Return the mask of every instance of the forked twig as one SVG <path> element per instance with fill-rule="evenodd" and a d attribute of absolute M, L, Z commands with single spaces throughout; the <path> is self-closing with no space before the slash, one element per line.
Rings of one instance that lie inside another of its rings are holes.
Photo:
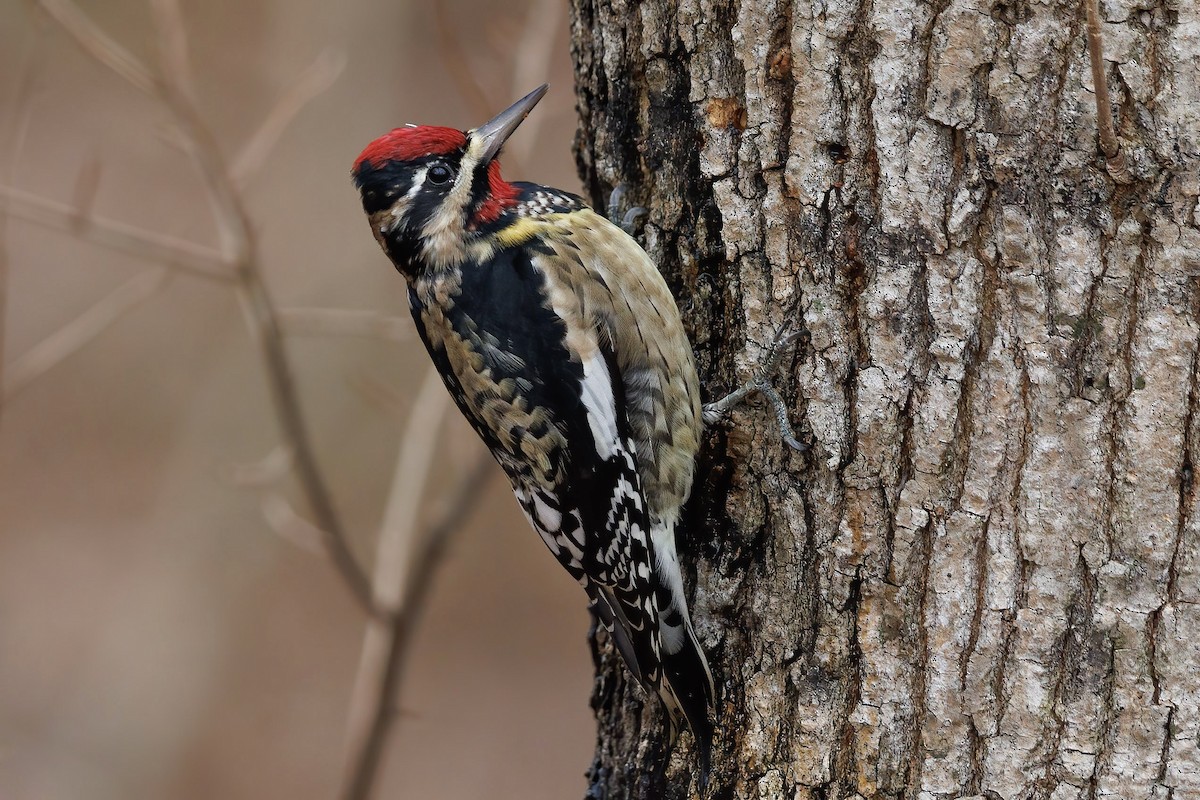
<path fill-rule="evenodd" d="M 393 706 L 410 650 L 417 621 L 422 617 L 434 577 L 454 533 L 462 526 L 487 478 L 494 473 L 490 457 L 479 455 L 450 497 L 443 502 L 438 522 L 421 532 L 416 519 L 429 468 L 441 441 L 440 426 L 449 404 L 438 372 L 430 368 L 409 414 L 393 479 L 378 548 L 374 583 L 376 605 L 394 612 L 390 620 L 377 619 L 369 621 L 349 710 L 347 728 L 346 777 L 342 793 L 343 800 L 366 800 L 376 776 L 394 713 Z"/>
<path fill-rule="evenodd" d="M 234 282 L 226 254 L 211 247 L 85 212 L 79 206 L 58 202 L 6 185 L 0 185 L 0 197 L 8 202 L 13 217 L 54 230 L 73 234 L 101 246 L 158 262 L 196 277 L 227 283 Z M 260 168 L 288 125 L 305 105 L 328 88 L 344 68 L 344 57 L 327 51 L 303 72 L 281 98 L 234 160 L 230 172 L 235 184 L 240 188 Z M 87 23 L 78 20 L 72 7 L 61 0 L 51 0 L 57 17 L 71 22 L 70 30 L 87 31 Z M 131 64 L 134 71 L 146 69 L 128 54 L 116 58 L 122 65 Z M 113 50 L 124 53 L 118 44 L 112 43 L 98 50 L 107 53 Z"/>
<path fill-rule="evenodd" d="M 250 176 L 265 162 L 286 129 L 303 108 L 330 88 L 344 70 L 346 62 L 344 54 L 327 49 L 311 65 L 303 71 L 266 116 L 257 131 L 249 139 L 231 165 L 230 172 L 234 184 L 241 188 Z"/>
<path fill-rule="evenodd" d="M 395 662 L 402 657 L 407 632 L 419 615 L 425 594 L 422 583 L 434 565 L 426 563 L 430 545 L 442 546 L 417 535 L 417 514 L 431 463 L 436 452 L 448 400 L 437 371 L 428 369 L 409 414 L 403 435 L 379 538 L 373 584 L 375 606 L 388 611 L 391 618 L 371 620 L 368 624 L 348 714 L 345 764 L 348 772 L 342 796 L 348 800 L 366 797 L 373 782 L 388 724 L 398 672 Z"/>
<path fill-rule="evenodd" d="M 223 259 L 232 270 L 250 329 L 261 348 L 271 395 L 284 441 L 294 455 L 298 479 L 319 528 L 323 533 L 330 557 L 356 600 L 368 614 L 375 614 L 369 582 L 354 556 L 317 463 L 296 394 L 293 375 L 285 353 L 279 324 L 260 270 L 250 223 L 232 178 L 209 131 L 191 99 L 186 49 L 180 49 L 185 28 L 175 0 L 154 0 L 152 5 L 163 48 L 163 77 L 155 78 L 152 72 L 108 36 L 70 0 L 38 0 L 41 5 L 79 42 L 83 49 L 138 88 L 159 98 L 171 113 L 186 142 L 207 193 L 218 231 Z"/>
<path fill-rule="evenodd" d="M 439 442 L 437 433 L 448 403 L 436 372 L 431 371 L 409 416 L 378 547 L 373 580 L 369 581 L 352 553 L 315 460 L 283 344 L 283 330 L 402 338 L 395 319 L 386 315 L 330 309 L 275 310 L 262 277 L 254 235 L 239 190 L 251 172 L 259 168 L 297 111 L 334 81 L 343 63 L 325 54 L 305 72 L 272 110 L 232 166 L 226 163 L 194 101 L 187 56 L 186 29 L 176 0 L 151 0 L 161 53 L 161 75 L 154 72 L 102 31 L 70 0 L 38 0 L 42 7 L 91 55 L 135 87 L 164 103 L 178 128 L 178 140 L 194 162 L 207 194 L 220 239 L 220 248 L 209 248 L 92 216 L 88 211 L 9 189 L 0 190 L 29 220 L 84 235 L 100 244 L 155 258 L 189 274 L 229 281 L 237 288 L 249 328 L 260 346 L 283 443 L 273 456 L 238 477 L 264 488 L 292 464 L 314 518 L 312 523 L 296 512 L 282 494 L 266 488 L 262 500 L 263 514 L 281 534 L 312 550 L 316 544 L 329 555 L 352 594 L 370 615 L 348 721 L 345 796 L 357 800 L 369 795 L 384 748 L 394 702 L 417 622 L 423 612 L 434 575 L 453 534 L 463 524 L 492 468 L 485 455 L 469 468 L 433 526 L 418 535 L 419 497 Z M 149 279 L 140 280 L 99 304 L 99 310 L 78 320 L 80 328 L 92 327 L 148 290 Z M 544 74 L 551 51 L 549 47 L 518 47 L 526 57 L 515 72 L 523 80 L 534 73 Z M 529 12 L 549 17 L 531 28 L 539 31 L 557 24 L 557 3 L 539 0 Z M 539 124 L 534 120 L 523 132 L 533 146 Z M 477 106 L 486 102 L 475 84 Z M 165 282 L 171 273 L 162 268 L 159 280 Z M 70 351 L 60 344 L 51 353 Z M 461 85 L 471 76 L 457 74 Z M 78 195 L 86 197 L 87 180 Z"/>
<path fill-rule="evenodd" d="M 156 90 L 156 82 L 151 71 L 127 50 L 106 34 L 69 0 L 38 0 L 39 5 L 92 57 L 115 72 L 133 86 L 143 92 L 153 95 Z"/>
<path fill-rule="evenodd" d="M 98 245 L 161 263 L 165 267 L 180 270 L 192 276 L 225 283 L 234 281 L 224 256 L 216 249 L 99 216 L 82 215 L 76 207 L 8 186 L 0 186 L 0 197 L 7 201 L 10 214 L 14 217 L 50 229 L 72 234 Z"/>
<path fill-rule="evenodd" d="M 439 376 L 432 369 L 427 375 L 408 420 L 377 555 L 375 579 L 377 605 L 396 611 L 391 621 L 377 619 L 369 621 L 348 720 L 346 774 L 342 794 L 343 800 L 367 800 L 374 784 L 392 720 L 394 703 L 418 618 L 422 615 L 434 574 L 448 546 L 451 534 L 460 528 L 486 478 L 494 472 L 488 457 L 482 455 L 464 478 L 443 512 L 441 521 L 420 537 L 416 531 L 416 512 L 423 481 L 437 448 L 433 420 L 440 419 L 448 404 Z M 516 49 L 519 59 L 513 70 L 514 81 L 540 81 L 547 71 L 552 50 L 532 38 L 546 36 L 558 23 L 559 4 L 550 0 L 539 0 L 531 5 L 530 15 L 543 14 L 543 26 L 532 16 Z M 481 120 L 489 111 L 487 101 L 463 59 L 455 64 L 455 53 L 463 52 L 444 16 L 444 5 L 439 1 L 436 11 L 447 65 L 469 103 L 477 107 Z M 523 124 L 522 139 L 533 146 L 545 115 L 533 115 Z"/>
<path fill-rule="evenodd" d="M 446 502 L 440 520 L 426 531 L 412 557 L 413 570 L 400 599 L 400 611 L 391 621 L 388 631 L 371 632 L 382 622 L 372 619 L 364 644 L 363 659 L 370 657 L 371 666 L 363 680 L 375 682 L 368 685 L 374 705 L 363 709 L 369 711 L 354 728 L 359 737 L 348 742 L 347 779 L 341 796 L 346 800 L 366 800 L 370 795 L 394 714 L 393 706 L 411 648 L 412 638 L 433 584 L 433 580 L 455 534 L 460 531 L 476 504 L 470 501 L 481 492 L 494 469 L 490 458 L 482 454 L 468 471 L 451 498 Z"/>
<path fill-rule="evenodd" d="M 13 107 L 7 118 L 5 136 L 11 155 L 2 167 L 2 183 L 11 182 L 23 148 L 31 116 L 33 90 L 40 56 L 44 51 L 42 45 L 43 31 L 41 26 L 28 44 L 18 71 Z M 8 277 L 9 265 L 8 232 L 11 204 L 6 196 L 0 196 L 0 409 L 3 405 L 3 387 L 9 378 L 4 361 L 5 340 L 8 300 Z"/>
<path fill-rule="evenodd" d="M 278 535 L 290 544 L 311 554 L 328 557 L 324 534 L 296 511 L 292 505 L 282 494 L 269 490 L 260 498 L 260 509 L 265 521 Z"/>

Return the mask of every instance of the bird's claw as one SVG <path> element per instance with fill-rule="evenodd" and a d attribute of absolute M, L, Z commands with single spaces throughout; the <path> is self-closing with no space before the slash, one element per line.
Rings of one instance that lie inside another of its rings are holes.
<path fill-rule="evenodd" d="M 625 197 L 628 192 L 624 184 L 617 184 L 609 195 L 607 214 L 607 218 L 614 223 L 620 220 L 619 225 L 630 237 L 635 235 L 637 220 L 648 215 L 647 209 L 640 206 L 633 206 L 622 212 Z"/>
<path fill-rule="evenodd" d="M 796 438 L 788 417 L 788 408 L 771 381 L 783 354 L 796 341 L 805 334 L 802 330 L 786 330 L 777 337 L 754 377 L 737 389 L 719 400 L 702 406 L 702 419 L 707 424 L 713 424 L 752 394 L 761 394 L 773 408 L 781 440 L 795 451 L 806 452 L 810 447 Z"/>

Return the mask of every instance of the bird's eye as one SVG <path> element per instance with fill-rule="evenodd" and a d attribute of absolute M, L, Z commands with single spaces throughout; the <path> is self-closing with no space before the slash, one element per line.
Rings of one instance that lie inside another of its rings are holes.
<path fill-rule="evenodd" d="M 435 164 L 428 170 L 427 175 L 428 180 L 434 184 L 443 184 L 449 181 L 453 175 L 453 171 L 447 166 L 443 164 Z"/>

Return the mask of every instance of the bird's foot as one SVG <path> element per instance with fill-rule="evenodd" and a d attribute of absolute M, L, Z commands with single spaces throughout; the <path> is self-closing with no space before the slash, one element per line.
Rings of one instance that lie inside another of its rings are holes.
<path fill-rule="evenodd" d="M 703 406 L 702 415 L 705 424 L 712 425 L 752 394 L 762 395 L 773 408 L 780 437 L 789 447 L 801 452 L 807 451 L 810 447 L 797 439 L 788 418 L 788 408 L 771 381 L 783 355 L 794 343 L 805 335 L 804 331 L 785 327 L 776 338 L 755 374 L 749 381 L 721 399 Z"/>
<path fill-rule="evenodd" d="M 627 190 L 624 184 L 619 184 L 613 188 L 608 201 L 607 217 L 610 221 L 618 223 L 622 229 L 631 236 L 635 236 L 636 229 L 638 220 L 648 215 L 647 209 L 640 206 L 633 206 L 622 212 L 625 197 Z"/>

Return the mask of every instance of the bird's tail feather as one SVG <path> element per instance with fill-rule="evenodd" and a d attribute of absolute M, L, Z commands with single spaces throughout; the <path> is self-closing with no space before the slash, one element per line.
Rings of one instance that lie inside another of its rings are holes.
<path fill-rule="evenodd" d="M 593 608 L 606 631 L 610 634 L 620 654 L 636 680 L 644 686 L 646 682 L 643 668 L 638 658 L 637 649 L 632 639 L 631 627 L 619 602 L 611 588 L 590 583 L 585 587 L 593 602 Z"/>
<path fill-rule="evenodd" d="M 715 690 L 711 670 L 691 623 L 672 543 L 669 549 L 657 547 L 654 589 L 655 613 L 647 613 L 636 592 L 627 597 L 620 590 L 592 583 L 586 585 L 595 611 L 636 680 L 649 692 L 658 695 L 668 712 L 671 727 L 670 738 L 674 742 L 682 723 L 692 731 L 696 744 L 702 789 L 707 780 L 713 734 L 713 724 L 710 714 L 715 707 Z"/>
<path fill-rule="evenodd" d="M 681 715 L 696 738 L 697 744 L 705 755 L 711 743 L 713 728 L 710 711 L 714 706 L 714 687 L 710 669 L 690 622 L 685 624 L 686 633 L 682 647 L 673 653 L 662 651 L 662 680 L 658 688 L 658 693 L 671 713 L 673 728 Z"/>

